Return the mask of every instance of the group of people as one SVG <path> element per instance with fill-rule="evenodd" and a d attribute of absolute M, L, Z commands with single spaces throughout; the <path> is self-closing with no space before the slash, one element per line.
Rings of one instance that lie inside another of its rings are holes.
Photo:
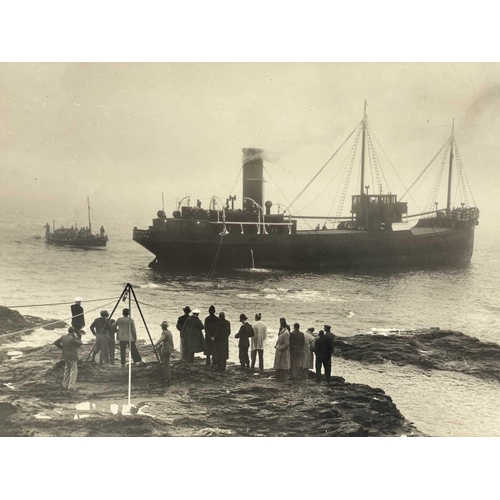
<path fill-rule="evenodd" d="M 324 330 L 320 330 L 318 336 L 314 335 L 314 328 L 308 328 L 304 334 L 300 329 L 300 324 L 294 323 L 292 331 L 285 318 L 280 318 L 280 325 L 275 350 L 274 368 L 276 372 L 276 379 L 282 381 L 288 379 L 297 380 L 305 378 L 310 369 L 316 368 L 316 382 L 320 381 L 323 367 L 326 380 L 330 382 L 331 372 L 331 359 L 334 348 L 334 336 L 329 325 L 324 325 Z M 177 319 L 176 327 L 180 335 L 180 348 L 181 360 L 193 364 L 195 353 L 205 353 L 207 366 L 212 366 L 219 371 L 224 372 L 229 356 L 229 338 L 231 334 L 231 325 L 222 311 L 217 315 L 213 304 L 208 310 L 209 315 L 202 321 L 199 316 L 201 311 L 187 306 L 183 309 L 184 314 Z M 91 350 L 93 363 L 99 353 L 99 363 L 113 365 L 115 360 L 115 341 L 119 341 L 121 366 L 126 367 L 126 352 L 128 347 L 134 364 L 142 364 L 142 358 L 136 346 L 137 336 L 135 325 L 128 308 L 123 308 L 121 317 L 115 321 L 109 318 L 109 312 L 104 309 L 89 327 L 97 342 Z M 246 315 L 242 313 L 239 320 L 241 325 L 234 338 L 238 339 L 239 360 L 241 369 L 254 371 L 258 359 L 258 370 L 264 371 L 264 352 L 268 337 L 268 330 L 261 313 L 255 314 L 255 321 L 251 324 Z M 71 307 L 72 317 L 72 324 L 67 333 L 53 343 L 61 350 L 65 365 L 63 380 L 63 386 L 68 389 L 74 389 L 77 376 L 78 348 L 82 345 L 81 337 L 84 333 L 85 320 L 80 296 Z M 166 382 L 171 380 L 170 358 L 174 350 L 174 344 L 168 321 L 164 320 L 161 324 L 162 332 L 160 338 L 154 347 L 160 351 Z"/>

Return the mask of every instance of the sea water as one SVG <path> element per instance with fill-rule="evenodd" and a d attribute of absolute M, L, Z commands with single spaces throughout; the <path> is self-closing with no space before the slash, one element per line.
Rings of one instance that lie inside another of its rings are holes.
<path fill-rule="evenodd" d="M 148 263 L 155 257 L 132 240 L 133 222 L 116 217 L 97 221 L 105 226 L 110 239 L 106 249 L 72 249 L 45 244 L 43 227 L 46 221 L 37 214 L 6 213 L 0 224 L 0 304 L 15 308 L 23 314 L 66 320 L 71 316 L 70 304 L 43 306 L 37 304 L 72 302 L 75 296 L 82 296 L 88 340 L 91 336 L 88 326 L 102 309 L 112 310 L 127 282 L 133 285 L 153 341 L 159 340 L 162 320 L 168 320 L 178 349 L 179 339 L 175 324 L 185 305 L 200 309 L 202 319 L 207 315 L 209 306 L 215 305 L 217 312 L 224 311 L 232 326 L 229 361 L 238 362 L 236 333 L 239 327 L 239 315 L 244 312 L 251 320 L 258 311 L 269 328 L 269 339 L 265 357 L 265 366 L 272 366 L 279 319 L 284 316 L 290 325 L 297 322 L 305 329 L 312 326 L 318 331 L 327 322 L 338 335 L 354 335 L 360 333 L 383 335 L 393 331 L 434 327 L 457 330 L 485 341 L 500 342 L 500 293 L 497 285 L 500 280 L 500 267 L 496 261 L 497 236 L 477 228 L 474 256 L 470 265 L 462 269 L 405 271 L 312 273 L 268 270 L 259 267 L 258 256 L 247 267 L 227 272 L 216 270 L 211 280 L 206 278 L 209 270 L 194 273 L 168 272 L 149 268 Z M 465 375 L 436 372 L 426 373 L 412 367 L 368 366 L 335 358 L 333 372 L 351 382 L 359 382 L 380 387 L 390 395 L 404 415 L 423 431 L 435 435 L 500 435 L 500 384 L 482 381 Z M 0 348 L 19 351 L 23 346 L 40 345 L 53 342 L 63 331 L 38 330 L 12 343 L 0 342 Z M 132 315 L 136 324 L 139 338 L 149 339 L 136 306 L 132 302 Z M 116 317 L 128 305 L 128 301 L 118 303 Z M 443 396 L 448 399 L 448 412 L 443 412 Z M 147 219 L 140 227 L 148 227 Z"/>

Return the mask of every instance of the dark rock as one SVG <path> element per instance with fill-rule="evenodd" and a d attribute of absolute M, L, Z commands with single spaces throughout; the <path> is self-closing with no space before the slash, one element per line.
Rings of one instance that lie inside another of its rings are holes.
<path fill-rule="evenodd" d="M 367 363 L 380 363 L 391 362 L 399 366 L 408 365 L 414 365 L 426 369 L 454 371 L 471 375 L 480 378 L 500 381 L 500 345 L 490 342 L 485 342 L 462 333 L 436 328 L 411 333 L 397 334 L 387 336 L 357 335 L 350 337 L 337 337 L 335 344 L 335 355 L 351 360 Z"/>
<path fill-rule="evenodd" d="M 47 330 L 53 330 L 57 328 L 63 328 L 67 326 L 67 323 L 55 320 L 45 319 L 28 315 L 24 316 L 17 311 L 0 305 L 0 335 L 11 333 L 23 330 L 28 330 L 26 333 L 31 329 L 42 327 Z M 46 326 L 49 322 L 54 324 Z"/>

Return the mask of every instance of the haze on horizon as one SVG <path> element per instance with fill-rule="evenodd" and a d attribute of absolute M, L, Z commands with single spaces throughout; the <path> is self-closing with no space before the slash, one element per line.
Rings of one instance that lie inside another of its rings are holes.
<path fill-rule="evenodd" d="M 213 194 L 225 199 L 235 184 L 236 206 L 241 206 L 241 178 L 235 183 L 241 164 L 241 150 L 245 147 L 260 147 L 266 151 L 266 168 L 273 180 L 267 178 L 265 199 L 287 204 L 282 193 L 292 200 L 340 145 L 363 117 L 363 101 L 367 100 L 370 125 L 405 184 L 410 185 L 450 135 L 452 122 L 455 118 L 455 136 L 481 216 L 481 223 L 495 228 L 498 222 L 496 194 L 500 183 L 497 169 L 500 103 L 500 64 L 494 63 L 98 63 L 0 63 L 0 124 L 2 181 L 0 207 L 5 212 L 35 213 L 47 220 L 84 217 L 87 195 L 96 214 L 118 214 L 132 224 L 146 227 L 160 206 L 163 190 L 167 214 L 172 213 L 176 200 L 188 195 L 201 199 L 205 208 Z M 310 205 L 302 214 L 327 214 L 336 186 L 319 197 L 332 172 L 310 187 L 296 206 Z M 392 191 L 401 196 L 405 189 L 395 182 Z"/>

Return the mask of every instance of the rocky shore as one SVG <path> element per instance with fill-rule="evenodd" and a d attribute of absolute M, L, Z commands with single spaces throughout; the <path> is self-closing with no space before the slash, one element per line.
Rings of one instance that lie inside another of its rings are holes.
<path fill-rule="evenodd" d="M 486 380 L 500 381 L 500 345 L 490 342 L 485 342 L 459 332 L 434 328 L 412 332 L 392 334 L 386 336 L 380 335 L 357 335 L 350 337 L 337 337 L 335 345 L 335 355 L 350 360 L 366 363 L 392 363 L 396 365 L 414 365 L 424 369 L 459 372 Z"/>
<path fill-rule="evenodd" d="M 143 345 L 140 349 L 146 364 L 132 367 L 132 408 L 127 406 L 128 370 L 118 366 L 100 366 L 91 362 L 80 368 L 76 393 L 69 392 L 61 388 L 63 363 L 59 361 L 59 351 L 52 345 L 24 349 L 20 352 L 8 352 L 8 339 L 0 337 L 0 436 L 383 436 L 422 435 L 398 410 L 389 396 L 380 389 L 358 384 L 352 384 L 340 377 L 333 377 L 332 382 L 316 384 L 312 377 L 305 381 L 277 383 L 272 370 L 255 374 L 243 371 L 231 363 L 225 373 L 221 374 L 206 366 L 201 358 L 196 358 L 193 365 L 184 364 L 174 353 L 172 370 L 173 380 L 167 387 L 163 382 L 160 369 L 150 345 Z M 379 364 L 414 365 L 427 370 L 455 371 L 487 380 L 500 380 L 500 345 L 484 342 L 459 332 L 434 329 L 412 332 L 400 332 L 388 335 L 357 335 L 350 337 L 337 337 L 335 355 L 361 363 Z M 48 321 L 0 308 L 0 332 L 5 333 L 38 326 Z M 86 343 L 81 350 L 82 365 L 92 346 Z"/>
<path fill-rule="evenodd" d="M 53 345 L 25 350 L 22 357 L 3 362 L 0 368 L 0 435 L 5 436 L 387 436 L 420 435 L 419 431 L 401 415 L 389 396 L 381 390 L 364 385 L 351 384 L 336 376 L 329 385 L 325 382 L 317 384 L 311 379 L 296 383 L 288 382 L 280 384 L 272 377 L 272 371 L 256 374 L 241 371 L 232 364 L 223 375 L 206 367 L 201 357 L 191 366 L 174 358 L 172 370 L 173 378 L 171 385 L 164 386 L 159 367 L 152 352 L 146 355 L 144 365 L 132 367 L 132 403 L 136 406 L 129 410 L 127 406 L 128 370 L 118 366 L 100 366 L 91 362 L 80 370 L 76 393 L 69 393 L 60 387 L 63 365 L 58 361 L 58 351 Z M 90 351 L 90 344 L 82 349 L 82 359 Z M 148 353 L 148 346 L 143 346 L 141 352 Z"/>

